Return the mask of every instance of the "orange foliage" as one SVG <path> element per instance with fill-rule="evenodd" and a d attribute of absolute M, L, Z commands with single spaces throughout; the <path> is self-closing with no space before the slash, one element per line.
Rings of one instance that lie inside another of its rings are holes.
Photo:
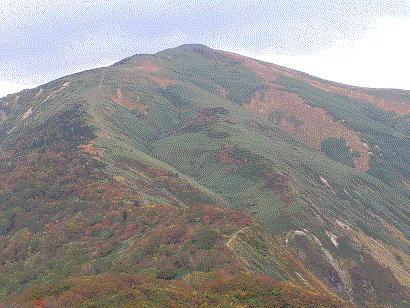
<path fill-rule="evenodd" d="M 228 275 L 222 271 L 205 277 L 198 282 L 190 282 L 178 280 L 170 280 L 156 279 L 148 276 L 125 274 L 107 274 L 74 279 L 63 282 L 63 288 L 57 288 L 52 285 L 43 285 L 26 290 L 21 296 L 14 298 L 14 302 L 20 304 L 27 304 L 34 294 L 43 294 L 42 299 L 30 302 L 42 303 L 38 307 L 54 306 L 59 307 L 81 307 L 93 302 L 98 306 L 139 306 L 178 307 L 213 306 L 258 307 L 349 307 L 352 306 L 332 295 L 324 293 L 316 293 L 307 288 L 298 287 L 290 283 L 280 283 L 267 276 L 255 276 L 247 274 L 233 275 Z"/>
<path fill-rule="evenodd" d="M 355 165 L 359 170 L 365 171 L 369 169 L 369 163 L 370 157 L 366 148 L 361 141 L 360 136 L 354 131 L 346 127 L 339 122 L 335 122 L 333 119 L 324 109 L 307 105 L 297 94 L 291 93 L 270 87 L 268 91 L 263 93 L 259 92 L 254 95 L 250 102 L 244 107 L 256 113 L 267 115 L 272 111 L 277 110 L 282 110 L 285 115 L 284 120 L 278 123 L 281 127 L 294 133 L 314 149 L 319 150 L 322 142 L 330 137 L 344 138 L 348 146 L 362 155 L 354 159 Z M 298 127 L 285 117 L 293 116 L 302 121 Z"/>
<path fill-rule="evenodd" d="M 98 140 L 94 139 L 85 144 L 79 146 L 80 149 L 86 153 L 88 153 L 92 155 L 94 159 L 101 161 L 101 158 L 103 151 L 102 149 L 97 147 L 97 141 Z"/>
<path fill-rule="evenodd" d="M 234 146 L 230 146 L 222 145 L 224 147 L 223 150 L 217 153 L 216 158 L 219 161 L 226 164 L 238 164 L 238 165 L 243 163 L 243 161 L 234 158 L 230 155 L 233 150 L 235 150 L 235 148 Z"/>
<path fill-rule="evenodd" d="M 224 51 L 220 51 L 221 53 L 230 57 L 241 61 L 244 65 L 263 79 L 268 82 L 275 81 L 281 76 L 268 67 L 260 62 L 234 53 Z"/>
<path fill-rule="evenodd" d="M 244 65 L 263 79 L 268 82 L 275 81 L 281 76 L 286 76 L 292 78 L 301 80 L 316 88 L 329 92 L 341 94 L 356 99 L 365 101 L 375 105 L 381 109 L 395 112 L 399 117 L 410 113 L 410 104 L 405 102 L 400 102 L 381 98 L 377 98 L 365 92 L 364 89 L 357 87 L 340 84 L 331 84 L 320 81 L 300 72 L 273 64 L 265 63 L 247 58 L 233 53 L 221 51 L 223 54 L 242 61 Z"/>
<path fill-rule="evenodd" d="M 410 113 L 410 104 L 408 103 L 394 101 L 375 97 L 363 92 L 358 88 L 350 86 L 340 85 L 336 86 L 327 84 L 314 80 L 299 75 L 298 77 L 306 82 L 312 86 L 330 92 L 341 94 L 355 99 L 362 100 L 369 102 L 386 111 L 392 111 L 401 116 L 405 115 Z"/>
<path fill-rule="evenodd" d="M 170 79 L 161 77 L 154 75 L 150 74 L 146 76 L 148 77 L 148 78 L 156 82 L 162 86 L 162 87 L 166 87 L 170 84 L 175 83 L 175 80 Z"/>
<path fill-rule="evenodd" d="M 139 69 L 148 72 L 153 72 L 157 71 L 161 69 L 162 68 L 151 61 L 150 60 L 146 60 L 140 65 L 136 67 Z"/>
<path fill-rule="evenodd" d="M 147 113 L 148 111 L 149 106 L 139 103 L 139 98 L 135 101 L 133 101 L 122 93 L 121 89 L 117 88 L 116 93 L 115 95 L 111 95 L 110 97 L 112 101 L 113 101 L 117 104 L 122 106 L 127 109 L 131 111 L 133 110 L 137 110 L 142 113 Z"/>

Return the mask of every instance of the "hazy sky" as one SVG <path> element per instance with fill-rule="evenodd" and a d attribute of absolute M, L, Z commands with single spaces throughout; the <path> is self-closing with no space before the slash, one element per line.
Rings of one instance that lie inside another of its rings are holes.
<path fill-rule="evenodd" d="M 232 51 L 296 69 L 324 78 L 349 84 L 373 87 L 388 87 L 410 89 L 410 39 L 410 0 L 314 0 L 245 0 L 226 1 L 220 0 L 189 1 L 165 0 L 52 0 L 0 0 L 0 96 L 28 87 L 32 87 L 71 73 L 95 67 L 108 65 L 130 55 L 141 53 L 151 53 L 186 43 L 201 43 L 213 48 Z"/>

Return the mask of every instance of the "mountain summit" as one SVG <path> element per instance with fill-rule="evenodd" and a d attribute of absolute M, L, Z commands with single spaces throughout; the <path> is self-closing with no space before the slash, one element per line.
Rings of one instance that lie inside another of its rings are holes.
<path fill-rule="evenodd" d="M 229 307 L 370 307 L 403 306 L 409 302 L 410 275 L 409 148 L 410 91 L 361 88 L 330 82 L 287 68 L 200 45 L 185 45 L 150 55 L 135 55 L 108 67 L 85 71 L 0 99 L 0 303 L 21 307 L 129 307 L 133 306 L 178 307 L 208 306 Z"/>

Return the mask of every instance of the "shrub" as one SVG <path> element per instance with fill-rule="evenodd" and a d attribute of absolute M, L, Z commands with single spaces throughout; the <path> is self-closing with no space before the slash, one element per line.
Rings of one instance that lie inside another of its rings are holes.
<path fill-rule="evenodd" d="M 157 274 L 156 278 L 159 279 L 171 280 L 175 278 L 177 276 L 177 272 L 175 268 L 171 267 L 167 267 L 160 270 Z"/>
<path fill-rule="evenodd" d="M 212 230 L 206 230 L 199 233 L 194 237 L 192 241 L 194 245 L 197 249 L 203 249 L 207 250 L 212 248 L 217 239 L 218 235 L 216 231 Z"/>
<path fill-rule="evenodd" d="M 346 145 L 346 141 L 342 138 L 332 138 L 334 137 L 324 140 L 321 144 L 321 148 L 320 146 L 321 151 L 325 153 L 326 155 L 334 160 L 349 166 L 354 167 L 353 158 L 353 156 L 351 152 L 350 153 L 350 148 Z"/>

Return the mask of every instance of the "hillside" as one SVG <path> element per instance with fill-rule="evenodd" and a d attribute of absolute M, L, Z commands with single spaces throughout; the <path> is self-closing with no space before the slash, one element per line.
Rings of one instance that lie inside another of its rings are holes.
<path fill-rule="evenodd" d="M 82 72 L 0 99 L 0 266 L 0 302 L 31 307 L 102 307 L 135 305 L 191 307 L 195 305 L 262 307 L 282 306 L 301 307 L 380 307 L 405 305 L 409 300 L 410 281 L 409 138 L 410 91 L 360 88 L 330 82 L 293 70 L 200 45 L 184 45 L 151 55 L 135 55 L 111 66 Z"/>

